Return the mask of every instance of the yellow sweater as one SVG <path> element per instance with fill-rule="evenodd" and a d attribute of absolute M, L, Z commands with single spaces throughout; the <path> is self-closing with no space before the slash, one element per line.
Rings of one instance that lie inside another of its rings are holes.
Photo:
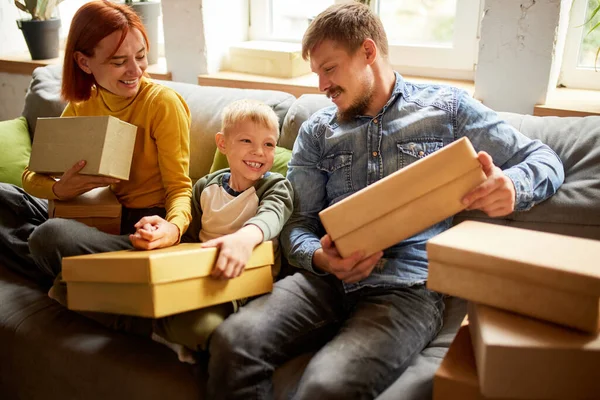
<path fill-rule="evenodd" d="M 90 99 L 80 103 L 69 103 L 61 116 L 96 116 L 111 115 L 138 127 L 129 180 L 112 185 L 111 188 L 123 206 L 130 208 L 166 207 L 166 220 L 178 226 L 181 235 L 185 232 L 191 219 L 191 180 L 189 176 L 189 132 L 191 120 L 190 112 L 183 98 L 173 90 L 144 78 L 140 85 L 140 89 L 135 97 L 127 98 L 115 95 L 102 88 L 93 91 Z M 52 189 L 55 182 L 53 177 L 35 173 L 26 169 L 22 175 L 23 186 L 28 193 L 39 198 L 56 199 Z"/>

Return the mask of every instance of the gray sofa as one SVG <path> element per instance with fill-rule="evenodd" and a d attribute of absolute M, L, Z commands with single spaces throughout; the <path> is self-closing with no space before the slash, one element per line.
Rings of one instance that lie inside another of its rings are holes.
<path fill-rule="evenodd" d="M 194 399 L 205 398 L 206 362 L 193 366 L 180 363 L 172 351 L 148 339 L 112 332 L 50 300 L 42 289 L 0 265 L 0 399 L 11 399 Z M 563 160 L 566 171 L 566 182 L 555 196 L 528 212 L 490 221 L 505 224 L 596 239 L 600 238 L 600 118 L 542 118 L 510 114 L 501 115 L 528 136 L 541 139 L 555 150 Z M 192 112 L 191 142 L 192 146 L 191 175 L 195 180 L 207 173 L 211 165 L 215 148 L 213 137 L 219 126 L 220 109 L 231 101 L 241 98 L 257 98 L 272 106 L 280 118 L 282 131 L 280 145 L 291 149 L 300 125 L 312 112 L 331 103 L 322 95 L 306 95 L 298 99 L 283 92 L 204 87 L 174 82 L 163 82 L 183 95 Z M 436 339 L 414 359 L 406 371 L 377 398 L 382 399 L 431 399 L 433 375 L 445 354 L 466 312 L 465 302 L 456 298 L 446 298 L 445 327 Z M 59 101 L 60 67 L 36 68 L 27 96 L 23 114 L 33 129 L 37 116 L 58 116 L 65 105 Z M 311 355 L 307 354 L 290 361 L 275 372 L 275 394 L 277 398 L 286 398 L 294 389 L 295 385 Z M 483 214 L 462 212 L 456 219 L 472 218 L 489 221 Z"/>

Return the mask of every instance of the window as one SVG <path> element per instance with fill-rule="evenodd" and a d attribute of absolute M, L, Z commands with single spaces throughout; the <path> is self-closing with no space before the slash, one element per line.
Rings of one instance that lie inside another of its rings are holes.
<path fill-rule="evenodd" d="M 600 25 L 593 31 L 589 33 L 590 29 L 600 22 L 600 12 L 594 16 L 591 22 L 584 25 L 592 16 L 593 12 L 600 3 L 596 0 L 574 0 L 572 6 L 570 20 L 564 52 L 561 76 L 559 83 L 569 88 L 590 89 L 600 90 L 600 59 L 596 63 L 596 56 L 597 52 L 600 47 Z"/>
<path fill-rule="evenodd" d="M 390 62 L 401 72 L 415 75 L 443 77 L 461 79 L 473 79 L 474 68 L 477 46 L 477 36 L 480 11 L 480 0 L 372 0 L 370 6 L 380 17 L 386 30 L 390 47 Z M 312 18 L 329 6 L 342 0 L 252 0 L 249 37 L 254 40 L 267 40 L 300 42 L 303 34 Z"/>

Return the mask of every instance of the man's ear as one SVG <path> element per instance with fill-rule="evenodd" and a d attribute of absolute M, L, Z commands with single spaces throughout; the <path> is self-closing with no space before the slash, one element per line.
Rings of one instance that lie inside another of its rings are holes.
<path fill-rule="evenodd" d="M 81 70 L 88 74 L 92 74 L 92 72 L 90 68 L 89 67 L 89 58 L 82 53 L 78 51 L 76 51 L 73 56 L 74 56 L 75 61 Z"/>
<path fill-rule="evenodd" d="M 226 154 L 226 142 L 224 133 L 220 132 L 218 132 L 215 136 L 215 140 L 217 147 L 221 153 Z"/>
<path fill-rule="evenodd" d="M 375 62 L 376 57 L 378 51 L 377 46 L 373 40 L 369 38 L 368 38 L 363 42 L 362 49 L 366 60 L 369 65 Z"/>

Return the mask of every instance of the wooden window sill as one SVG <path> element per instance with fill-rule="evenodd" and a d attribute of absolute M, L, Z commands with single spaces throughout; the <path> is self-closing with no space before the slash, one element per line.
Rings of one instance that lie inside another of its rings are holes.
<path fill-rule="evenodd" d="M 600 91 L 562 88 L 558 88 L 550 93 L 545 104 L 534 106 L 534 115 L 539 116 L 581 117 L 587 116 L 600 115 Z"/>
<path fill-rule="evenodd" d="M 4 55 L 0 56 L 0 72 L 11 73 L 16 74 L 31 75 L 34 69 L 41 66 L 60 64 L 63 59 L 62 51 L 58 58 L 45 60 L 31 60 L 31 59 L 28 53 L 24 53 L 9 55 Z M 167 71 L 166 60 L 163 56 L 163 58 L 159 58 L 158 63 L 148 66 L 147 72 L 153 79 L 164 80 L 172 80 L 172 74 Z"/>
<path fill-rule="evenodd" d="M 204 86 L 210 86 L 240 88 L 249 89 L 276 90 L 286 92 L 298 97 L 304 94 L 320 94 L 318 87 L 318 77 L 314 74 L 310 74 L 294 78 L 278 78 L 242 73 L 227 71 L 222 71 L 212 74 L 198 75 L 198 84 Z M 447 84 L 459 87 L 473 95 L 474 91 L 474 86 L 473 82 L 467 81 L 425 78 L 409 76 L 403 76 L 409 81 L 416 83 L 430 83 Z"/>

